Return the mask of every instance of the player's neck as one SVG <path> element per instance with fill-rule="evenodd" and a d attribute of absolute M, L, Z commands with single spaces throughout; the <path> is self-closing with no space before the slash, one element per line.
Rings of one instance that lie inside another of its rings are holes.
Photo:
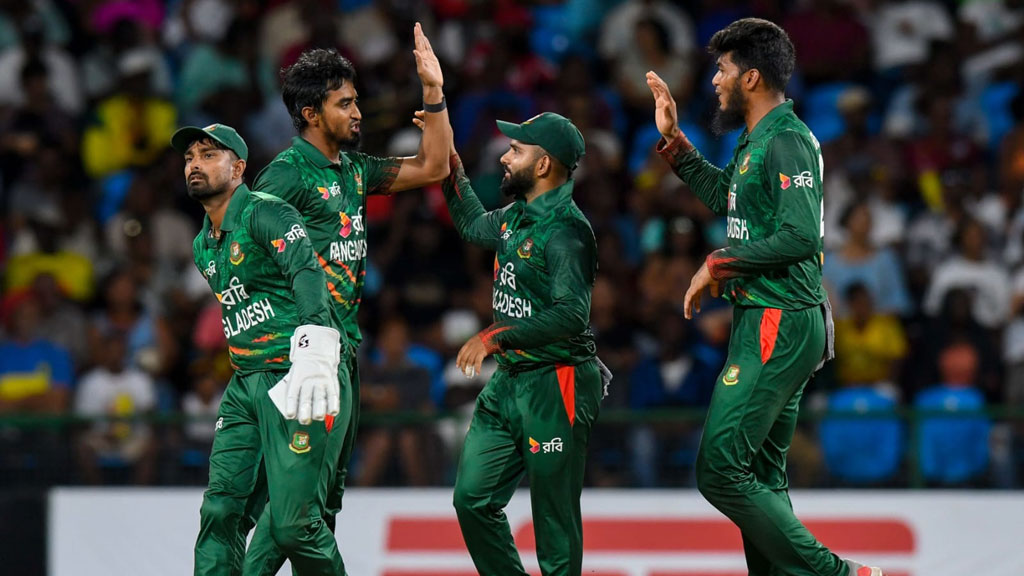
<path fill-rule="evenodd" d="M 338 163 L 340 158 L 341 146 L 335 141 L 328 137 L 322 132 L 311 129 L 302 134 L 302 138 L 311 144 L 325 156 L 329 160 L 334 163 Z"/>
<path fill-rule="evenodd" d="M 546 179 L 537 180 L 532 190 L 524 194 L 524 198 L 527 204 L 531 203 L 532 201 L 553 189 L 557 188 L 565 183 L 565 181 L 560 182 L 556 182 L 550 179 Z"/>
<path fill-rule="evenodd" d="M 772 93 L 749 97 L 748 108 L 745 117 L 745 121 L 748 134 L 752 132 L 759 122 L 772 110 L 785 101 L 785 96 L 781 93 Z"/>
<path fill-rule="evenodd" d="M 203 200 L 201 202 L 211 222 L 211 229 L 215 237 L 220 238 L 221 228 L 225 215 L 235 188 L 233 188 L 229 191 Z"/>

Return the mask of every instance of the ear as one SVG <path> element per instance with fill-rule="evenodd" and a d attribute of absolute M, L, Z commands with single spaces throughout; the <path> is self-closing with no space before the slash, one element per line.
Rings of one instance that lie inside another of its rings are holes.
<path fill-rule="evenodd" d="M 320 116 L 317 110 L 310 106 L 302 108 L 301 114 L 308 124 L 312 126 L 319 126 L 319 118 Z"/>
<path fill-rule="evenodd" d="M 759 70 L 752 68 L 745 72 L 743 81 L 745 90 L 754 91 L 759 85 L 762 79 Z"/>
<path fill-rule="evenodd" d="M 232 179 L 239 179 L 241 178 L 246 166 L 246 161 L 241 159 L 237 159 L 232 165 Z"/>
<path fill-rule="evenodd" d="M 553 168 L 551 157 L 546 154 L 542 154 L 535 166 L 535 173 L 538 179 L 547 177 L 551 172 Z"/>

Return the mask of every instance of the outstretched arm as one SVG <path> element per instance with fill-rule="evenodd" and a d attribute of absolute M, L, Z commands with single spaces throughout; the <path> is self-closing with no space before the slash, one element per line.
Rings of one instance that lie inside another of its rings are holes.
<path fill-rule="evenodd" d="M 443 92 L 443 77 L 440 64 L 423 30 L 418 22 L 414 28 L 415 56 L 418 74 L 421 80 L 423 91 L 423 101 L 426 112 L 421 146 L 416 156 L 403 158 L 394 181 L 390 187 L 390 192 L 417 188 L 441 180 L 449 174 L 448 148 L 451 135 L 451 130 Z"/>

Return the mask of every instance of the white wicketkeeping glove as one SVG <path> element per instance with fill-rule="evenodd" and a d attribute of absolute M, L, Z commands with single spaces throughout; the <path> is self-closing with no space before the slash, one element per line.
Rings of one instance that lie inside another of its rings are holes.
<path fill-rule="evenodd" d="M 340 350 L 340 332 L 333 328 L 314 325 L 303 325 L 296 328 L 291 339 L 290 357 L 292 365 L 287 376 L 287 389 L 285 417 L 289 419 L 297 418 L 300 424 L 309 424 L 312 420 L 323 421 L 328 413 L 333 417 L 339 413 L 339 388 L 338 373 Z"/>

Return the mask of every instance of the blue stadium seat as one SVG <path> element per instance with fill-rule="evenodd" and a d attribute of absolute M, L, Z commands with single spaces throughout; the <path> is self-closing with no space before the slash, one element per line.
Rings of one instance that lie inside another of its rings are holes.
<path fill-rule="evenodd" d="M 840 389 L 831 395 L 828 402 L 829 414 L 822 420 L 819 434 L 826 467 L 833 478 L 845 483 L 856 484 L 876 484 L 892 480 L 898 474 L 906 445 L 905 428 L 893 411 L 897 403 L 891 398 L 870 387 Z M 878 412 L 878 417 L 866 417 L 861 415 Z M 856 415 L 840 415 L 844 413 L 856 412 Z"/>
<path fill-rule="evenodd" d="M 976 479 L 987 471 L 989 458 L 989 438 L 991 422 L 987 415 L 977 412 L 985 408 L 985 399 L 981 392 L 972 388 L 957 388 L 946 386 L 937 386 L 921 392 L 915 402 L 915 407 L 920 410 L 945 412 L 949 414 L 926 416 L 922 418 L 919 425 L 919 464 L 924 479 L 929 482 L 948 485 L 963 484 Z"/>

